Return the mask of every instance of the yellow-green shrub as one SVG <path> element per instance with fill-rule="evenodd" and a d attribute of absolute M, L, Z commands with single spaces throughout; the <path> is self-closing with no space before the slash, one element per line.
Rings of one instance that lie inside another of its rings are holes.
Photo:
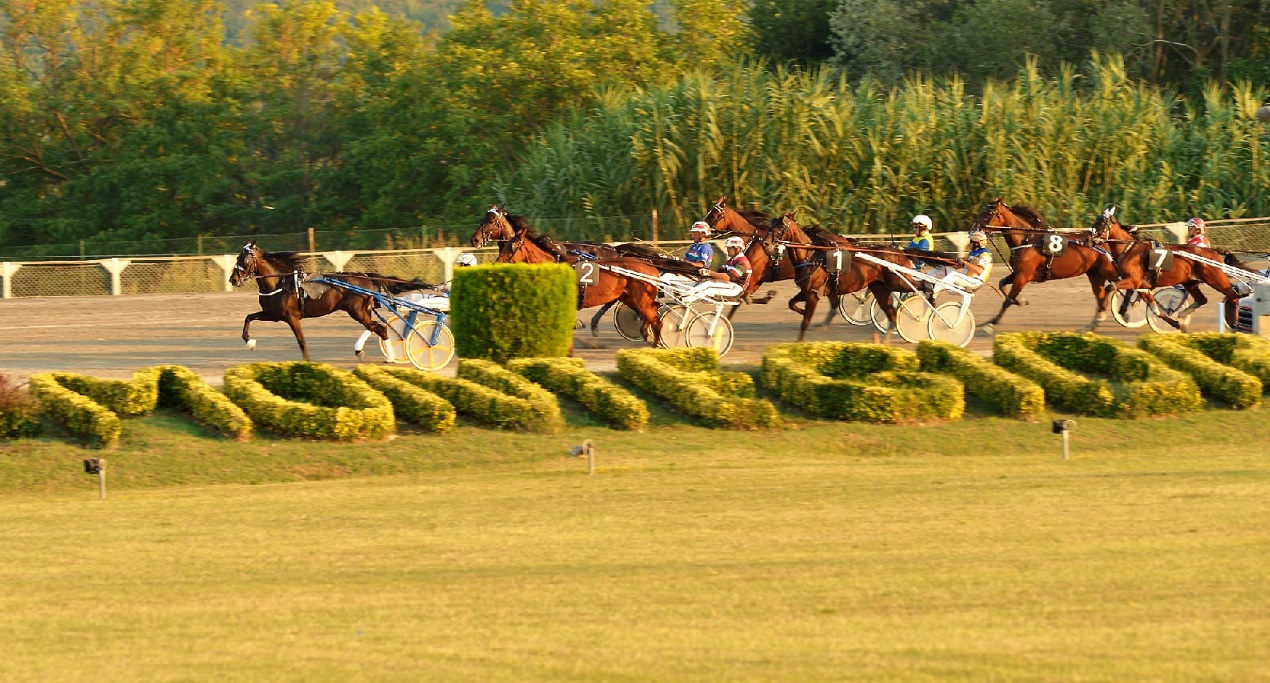
<path fill-rule="evenodd" d="M 576 276 L 572 268 L 561 264 L 501 264 L 455 270 L 451 295 L 451 325 L 459 357 L 488 359 L 501 363 L 517 357 L 564 357 L 570 352 L 578 298 Z"/>
<path fill-rule="evenodd" d="M 1204 393 L 1237 409 L 1252 407 L 1260 403 L 1263 390 L 1261 380 L 1233 367 L 1219 363 L 1188 343 L 1184 335 L 1163 335 L 1157 334 L 1144 336 L 1138 339 L 1138 346 L 1158 357 L 1170 366 L 1191 376 Z"/>
<path fill-rule="evenodd" d="M 405 419 L 427 431 L 438 433 L 444 433 L 454 428 L 456 421 L 456 409 L 450 402 L 432 392 L 394 376 L 383 367 L 371 365 L 359 365 L 354 369 L 354 374 L 385 395 L 392 403 L 397 417 Z"/>
<path fill-rule="evenodd" d="M 683 349 L 623 349 L 617 352 L 617 364 L 622 377 L 636 387 L 665 399 L 685 414 L 695 417 L 712 427 L 742 428 L 762 428 L 779 426 L 780 420 L 775 407 L 767 400 L 754 398 L 755 390 L 752 378 L 744 373 L 720 372 L 716 351 L 711 348 L 687 348 Z"/>
<path fill-rule="evenodd" d="M 524 400 L 528 401 L 532 418 L 535 423 L 535 431 L 545 433 L 555 433 L 562 430 L 565 422 L 555 395 L 524 377 L 496 363 L 486 360 L 464 358 L 460 360 L 457 373 L 459 377 Z"/>
<path fill-rule="evenodd" d="M 487 424 L 502 428 L 534 432 L 553 429 L 553 425 L 539 423 L 535 417 L 537 413 L 530 401 L 463 378 L 448 378 L 405 367 L 382 367 L 383 371 L 403 381 L 438 395 L 451 403 L 458 412 Z"/>
<path fill-rule="evenodd" d="M 554 392 L 577 401 L 607 423 L 617 429 L 641 430 L 648 421 L 649 415 L 646 404 L 629 392 L 613 383 L 585 369 L 585 362 L 579 358 L 536 358 L 511 360 L 507 365 L 509 369 Z"/>
<path fill-rule="evenodd" d="M 95 378 L 73 373 L 52 373 L 59 384 L 71 391 L 84 395 L 121 416 L 131 416 L 144 415 L 153 412 L 158 402 L 160 369 L 156 367 L 135 370 L 131 381 L 125 381 Z"/>
<path fill-rule="evenodd" d="M 122 424 L 117 414 L 89 397 L 65 387 L 58 380 L 57 376 L 63 373 L 40 373 L 31 376 L 29 385 L 31 393 L 40 401 L 44 414 L 66 427 L 68 431 L 85 439 L 89 445 L 101 448 L 111 448 L 117 444 L 122 432 Z"/>
<path fill-rule="evenodd" d="M 1180 342 L 1198 350 L 1207 356 L 1220 363 L 1231 366 L 1257 378 L 1262 382 L 1263 390 L 1270 389 L 1270 340 L 1254 335 L 1210 332 L 1176 335 Z"/>
<path fill-rule="evenodd" d="M 1044 390 L 1035 382 L 1010 372 L 982 357 L 961 347 L 946 342 L 929 340 L 919 342 L 916 352 L 923 372 L 950 374 L 962 382 L 966 392 L 978 397 L 1007 416 L 1025 420 L 1034 420 L 1044 410 L 1045 398 Z"/>
<path fill-rule="evenodd" d="M 353 440 L 363 438 L 384 438 L 394 431 L 395 423 L 392 405 L 386 397 L 352 374 L 325 364 L 304 362 L 245 364 L 228 369 L 225 374 L 224 392 L 257 423 L 283 434 L 319 439 Z"/>
<path fill-rule="evenodd" d="M 919 364 L 917 356 L 910 351 L 882 345 L 844 342 L 780 344 L 768 347 L 763 357 L 762 378 L 764 386 L 774 391 L 785 401 L 818 416 L 846 420 L 891 423 L 922 419 L 959 419 L 964 412 L 964 392 L 961 384 L 951 377 L 915 371 Z"/>
<path fill-rule="evenodd" d="M 1033 380 L 1043 387 L 1047 399 L 1056 406 L 1080 414 L 1109 417 L 1134 418 L 1152 415 L 1174 414 L 1198 409 L 1203 403 L 1198 388 L 1190 377 L 1169 367 L 1152 355 L 1119 342 L 1090 333 L 1080 334 L 1060 332 L 999 333 L 994 342 L 994 363 Z M 1114 385 L 1103 378 L 1093 379 L 1077 373 L 1084 372 L 1102 374 L 1116 381 Z"/>
<path fill-rule="evenodd" d="M 154 368 L 159 371 L 158 386 L 159 404 L 170 406 L 189 413 L 197 422 L 215 429 L 226 436 L 245 441 L 252 437 L 253 423 L 246 413 L 227 396 L 206 383 L 194 372 L 181 366 L 169 365 Z"/>

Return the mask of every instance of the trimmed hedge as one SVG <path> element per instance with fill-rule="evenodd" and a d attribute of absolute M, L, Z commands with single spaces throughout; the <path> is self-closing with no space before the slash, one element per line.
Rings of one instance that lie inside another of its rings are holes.
<path fill-rule="evenodd" d="M 781 399 L 820 417 L 857 421 L 893 423 L 924 419 L 958 420 L 964 412 L 964 391 L 960 382 L 948 376 L 917 372 L 919 361 L 917 355 L 904 349 L 874 344 L 839 342 L 778 344 L 767 348 L 762 361 L 762 377 L 764 386 L 777 392 Z"/>
<path fill-rule="evenodd" d="M 570 353 L 578 301 L 578 290 L 574 270 L 565 264 L 499 264 L 456 269 L 451 291 L 451 328 L 454 334 L 457 354 L 463 358 L 489 359 L 500 364 L 514 358 L 563 357 Z"/>
<path fill-rule="evenodd" d="M 711 427 L 742 428 L 767 428 L 780 426 L 779 415 L 770 401 L 755 398 L 754 380 L 744 373 L 720 372 L 717 353 L 713 348 L 677 348 L 673 349 L 622 349 L 617 352 L 617 365 L 622 377 L 636 387 L 665 399 L 685 414 L 698 418 Z"/>
<path fill-rule="evenodd" d="M 649 420 L 649 412 L 645 403 L 623 388 L 585 369 L 585 362 L 579 358 L 536 358 L 511 360 L 508 364 L 508 369 L 551 391 L 577 401 L 612 427 L 620 429 L 641 430 Z"/>
<path fill-rule="evenodd" d="M 1043 387 L 1047 398 L 1057 407 L 1084 415 L 1125 418 L 1174 414 L 1195 410 L 1203 406 L 1199 389 L 1189 376 L 1171 368 L 1149 353 L 1092 333 L 1080 334 L 1060 332 L 999 333 L 994 342 L 994 362 L 999 366 L 1035 381 Z M 1115 386 L 1104 379 L 1091 379 L 1078 372 L 1099 373 L 1116 381 Z"/>
<path fill-rule="evenodd" d="M 0 438 L 16 438 L 37 436 L 41 430 L 41 424 L 39 420 L 40 407 L 37 399 L 29 392 L 24 392 L 6 375 L 0 374 Z"/>
<path fill-rule="evenodd" d="M 950 374 L 962 382 L 966 392 L 978 397 L 1006 416 L 1028 421 L 1035 420 L 1044 409 L 1045 401 L 1044 390 L 1036 382 L 1015 374 L 995 365 L 990 361 L 961 347 L 946 342 L 929 340 L 919 342 L 916 352 L 922 372 Z"/>
<path fill-rule="evenodd" d="M 152 413 L 158 403 L 160 369 L 156 367 L 140 369 L 134 372 L 131 381 L 125 381 L 95 378 L 73 373 L 52 373 L 57 382 L 67 389 L 86 396 L 120 416 L 137 416 Z"/>
<path fill-rule="evenodd" d="M 537 425 L 536 431 L 546 433 L 556 433 L 563 429 L 565 422 L 557 399 L 554 394 L 524 377 L 492 361 L 466 358 L 460 360 L 457 373 L 459 377 L 525 400 L 529 402 L 531 414 Z"/>
<path fill-rule="evenodd" d="M 88 396 L 63 386 L 58 377 L 61 373 L 40 373 L 31 376 L 29 383 L 30 391 L 40 401 L 44 414 L 66 427 L 72 433 L 86 440 L 89 446 L 101 448 L 112 448 L 117 444 L 122 432 L 122 424 L 117 414 Z"/>
<path fill-rule="evenodd" d="M 217 430 L 223 435 L 245 441 L 251 438 L 254 426 L 247 414 L 227 396 L 206 383 L 195 372 L 180 366 L 158 366 L 158 395 L 160 405 L 173 407 L 189 413 L 197 422 Z"/>
<path fill-rule="evenodd" d="M 451 403 L 458 412 L 495 427 L 533 432 L 552 432 L 558 430 L 560 424 L 540 423 L 537 417 L 542 411 L 531 404 L 530 400 L 505 393 L 501 391 L 467 379 L 442 377 L 411 368 L 384 366 L 383 371 L 403 381 L 438 395 Z"/>
<path fill-rule="evenodd" d="M 257 423 L 282 434 L 319 439 L 352 440 L 366 438 L 375 439 L 384 438 L 394 432 L 395 420 L 392 405 L 385 396 L 349 372 L 325 364 L 302 362 L 255 363 L 231 367 L 224 375 L 224 392 Z"/>
<path fill-rule="evenodd" d="M 1219 363 L 1231 366 L 1259 379 L 1264 389 L 1270 389 L 1270 341 L 1255 335 L 1211 332 L 1175 335 L 1179 341 L 1198 350 Z"/>
<path fill-rule="evenodd" d="M 427 431 L 438 433 L 443 433 L 453 429 L 456 423 L 456 410 L 450 402 L 434 393 L 394 376 L 383 367 L 370 365 L 358 365 L 353 373 L 390 399 L 397 417 L 405 419 Z"/>

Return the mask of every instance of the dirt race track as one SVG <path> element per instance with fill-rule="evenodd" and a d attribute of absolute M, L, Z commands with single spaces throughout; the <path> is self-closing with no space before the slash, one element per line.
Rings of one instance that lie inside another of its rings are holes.
<path fill-rule="evenodd" d="M 101 297 L 42 297 L 0 301 L 0 371 L 22 382 L 34 372 L 71 371 L 98 377 L 125 379 L 138 368 L 161 364 L 178 364 L 194 370 L 212 384 L 220 385 L 224 369 L 243 362 L 297 360 L 301 357 L 288 327 L 281 323 L 256 322 L 251 330 L 259 345 L 253 352 L 240 339 L 243 316 L 258 310 L 255 293 L 235 293 Z M 1023 294 L 1031 305 L 1011 308 L 996 331 L 1085 331 L 1092 319 L 1095 303 L 1085 278 L 1029 286 Z M 758 364 L 766 345 L 796 340 L 801 319 L 784 305 L 796 290 L 790 282 L 776 284 L 777 296 L 770 304 L 745 306 L 735 315 L 735 344 L 723 364 Z M 363 328 L 342 313 L 303 321 L 312 359 L 349 369 L 357 364 L 351 347 Z M 575 351 L 594 372 L 614 369 L 616 350 L 638 346 L 619 337 L 607 316 L 596 339 L 586 329 L 575 332 Z M 873 327 L 852 327 L 838 317 L 829 329 L 811 328 L 807 341 L 841 340 L 873 341 Z M 1002 297 L 986 288 L 977 295 L 972 310 L 979 325 L 995 315 Z M 1192 318 L 1192 331 L 1216 330 L 1218 294 L 1204 288 L 1211 301 Z M 1125 329 L 1109 317 L 1098 332 L 1131 342 L 1151 328 Z M 969 348 L 984 354 L 991 353 L 992 337 L 979 330 Z M 383 362 L 376 344 L 367 343 L 367 362 Z M 594 309 L 578 313 L 588 321 Z M 817 323 L 822 319 L 827 303 L 817 313 Z M 896 335 L 894 343 L 912 348 Z M 454 362 L 443 373 L 454 373 Z"/>

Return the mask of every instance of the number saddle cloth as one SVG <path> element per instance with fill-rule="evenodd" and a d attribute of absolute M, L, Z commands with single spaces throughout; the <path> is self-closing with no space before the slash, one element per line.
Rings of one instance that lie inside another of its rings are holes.
<path fill-rule="evenodd" d="M 739 284 L 711 279 L 697 279 L 674 273 L 663 273 L 660 277 L 663 295 L 688 304 L 698 301 L 705 301 L 711 303 L 737 303 L 744 290 Z"/>

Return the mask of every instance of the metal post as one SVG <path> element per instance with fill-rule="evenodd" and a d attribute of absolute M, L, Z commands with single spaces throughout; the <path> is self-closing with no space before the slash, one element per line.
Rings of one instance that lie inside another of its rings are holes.
<path fill-rule="evenodd" d="M 591 441 L 587 440 L 585 446 L 588 469 L 588 474 L 592 476 L 595 472 L 595 465 L 594 448 Z"/>
<path fill-rule="evenodd" d="M 1063 460 L 1068 460 L 1069 452 L 1069 435 L 1068 431 L 1064 430 L 1061 434 L 1062 444 L 1062 452 Z"/>
<path fill-rule="evenodd" d="M 99 499 L 104 499 L 106 496 L 106 459 L 99 459 L 100 466 L 98 471 L 99 483 Z"/>

